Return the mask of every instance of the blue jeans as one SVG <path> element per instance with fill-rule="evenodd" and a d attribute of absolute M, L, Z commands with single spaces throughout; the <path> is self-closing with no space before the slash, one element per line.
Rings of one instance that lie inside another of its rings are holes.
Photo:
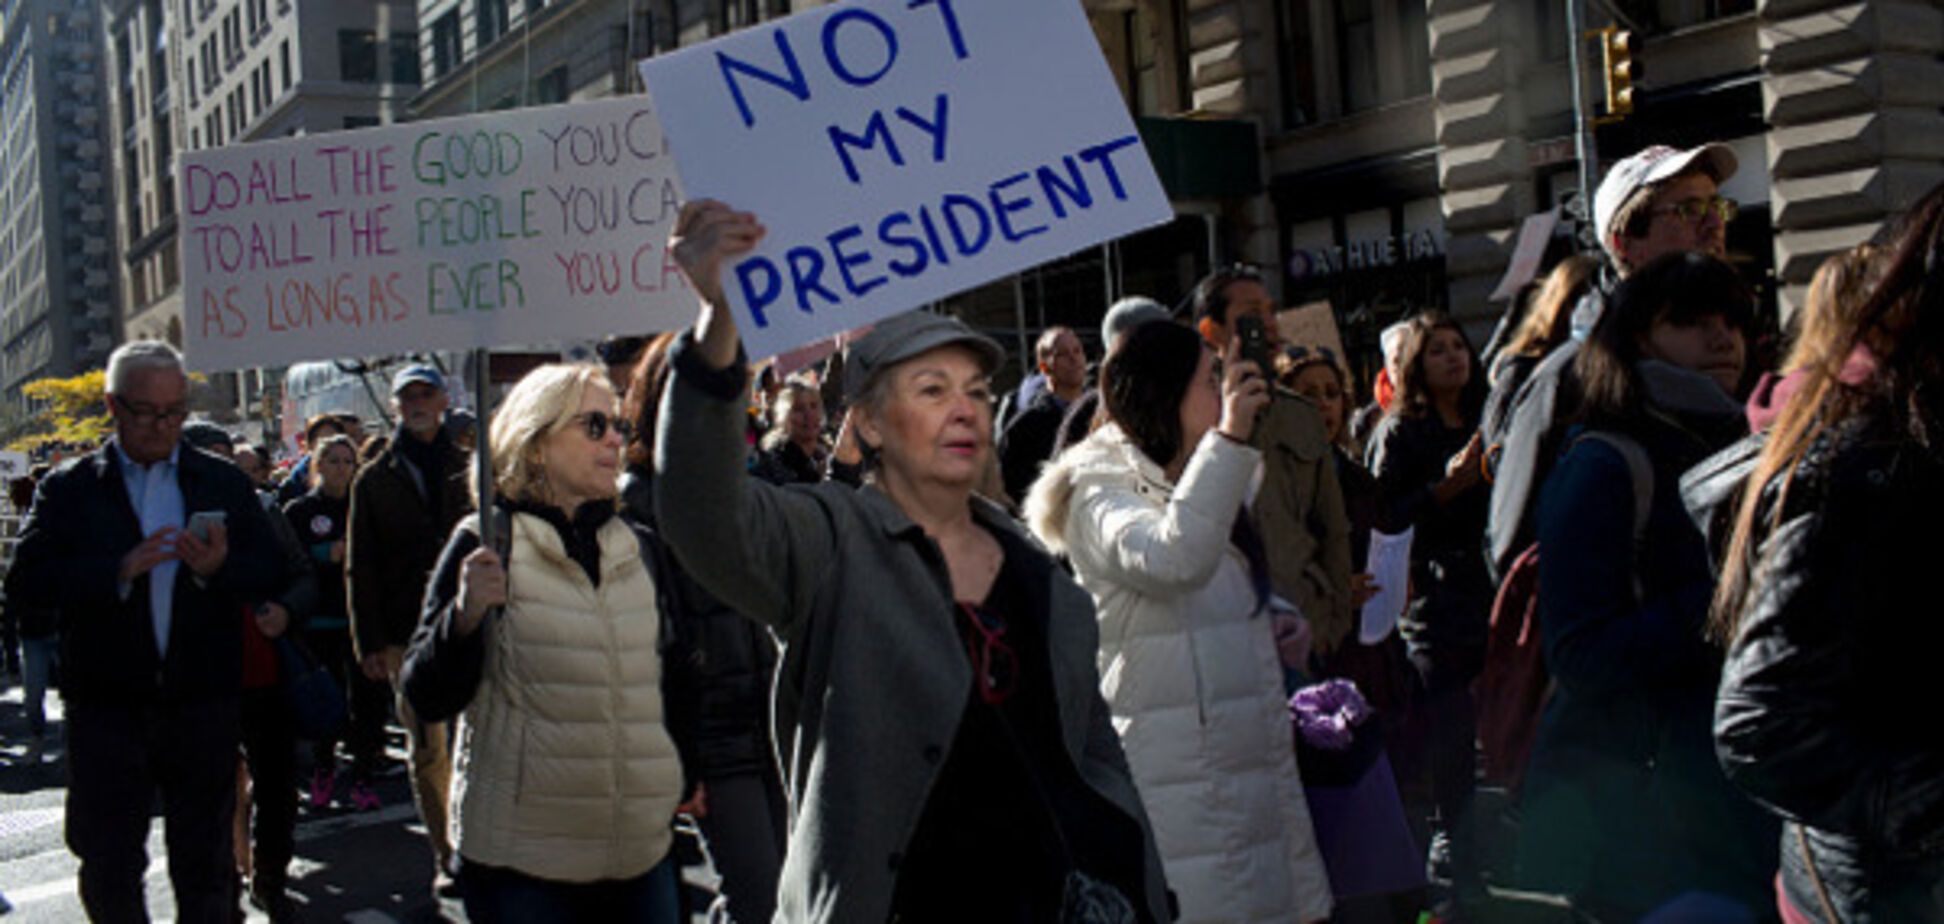
<path fill-rule="evenodd" d="M 610 921 L 643 924 L 678 924 L 681 918 L 677 889 L 676 864 L 668 858 L 640 876 L 624 880 L 604 880 L 588 883 L 568 883 L 537 878 L 511 869 L 487 866 L 462 858 L 460 877 L 467 917 L 474 924 L 544 924 L 550 922 Z"/>
<path fill-rule="evenodd" d="M 37 735 L 44 731 L 46 722 L 44 703 L 51 676 L 59 661 L 59 638 L 55 634 L 39 638 L 23 637 L 22 642 L 24 695 L 23 706 L 30 728 Z"/>

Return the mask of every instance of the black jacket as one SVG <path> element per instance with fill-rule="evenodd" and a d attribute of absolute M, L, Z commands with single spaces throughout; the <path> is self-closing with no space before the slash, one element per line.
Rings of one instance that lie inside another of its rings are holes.
<path fill-rule="evenodd" d="M 778 655 L 776 644 L 768 629 L 736 612 L 696 583 L 671 555 L 657 574 L 667 606 L 664 665 L 669 680 L 665 685 L 670 710 L 688 710 L 688 716 L 671 716 L 671 723 L 692 730 L 693 775 L 702 780 L 760 773 L 780 787 L 780 773 L 771 741 L 769 705 Z M 652 472 L 631 468 L 622 479 L 623 516 L 652 532 L 654 523 Z"/>
<path fill-rule="evenodd" d="M 1493 588 L 1486 576 L 1478 540 L 1484 529 L 1489 489 L 1481 483 L 1440 505 L 1433 490 L 1444 477 L 1448 459 L 1463 450 L 1474 431 L 1444 426 L 1434 413 L 1410 417 L 1388 414 L 1378 426 L 1367 449 L 1367 462 L 1379 489 L 1379 525 L 1393 534 L 1414 527 L 1411 570 L 1415 596 L 1400 622 L 1400 630 L 1413 653 L 1426 653 L 1451 670 L 1474 675 L 1483 653 Z"/>
<path fill-rule="evenodd" d="M 420 605 L 431 570 L 454 527 L 472 508 L 465 481 L 467 457 L 441 437 L 445 455 L 444 469 L 432 487 L 443 494 L 437 511 L 426 501 L 395 441 L 411 438 L 400 432 L 391 448 L 360 470 L 353 484 L 345 568 L 350 621 L 359 658 L 408 644 L 419 621 Z"/>
<path fill-rule="evenodd" d="M 1877 412 L 1821 436 L 1795 472 L 1777 524 L 1758 533 L 1756 589 L 1743 610 L 1740 631 L 1728 654 L 1713 721 L 1716 752 L 1731 781 L 1790 822 L 1782 837 L 1783 885 L 1793 905 L 1822 920 L 1817 875 L 1843 922 L 1944 922 L 1944 727 L 1925 706 L 1936 701 L 1937 652 L 1944 649 L 1944 629 L 1927 576 L 1936 565 L 1934 535 L 1944 512 L 1944 457 L 1917 444 L 1891 415 Z M 1760 499 L 1758 524 L 1767 524 L 1781 497 L 1780 485 L 1772 483 Z M 1688 498 L 1732 496 L 1719 484 L 1689 483 Z M 1717 477 L 1739 483 L 1746 466 L 1714 465 Z M 1703 504 L 1695 515 L 1712 525 L 1724 522 Z"/>
<path fill-rule="evenodd" d="M 246 603 L 267 599 L 287 585 L 284 561 L 258 498 L 246 477 L 228 461 L 182 445 L 176 469 L 186 516 L 200 510 L 225 511 L 228 553 L 222 569 L 205 583 L 185 564 L 177 569 L 167 658 L 159 657 L 149 606 L 148 574 L 137 578 L 124 599 L 116 582 L 121 559 L 144 539 L 136 510 L 129 500 L 113 440 L 98 450 L 64 465 L 41 482 L 5 583 L 8 599 L 58 610 L 62 642 L 64 697 L 71 701 L 122 705 L 229 698 L 239 694 L 242 658 L 242 609 Z"/>
<path fill-rule="evenodd" d="M 1040 392 L 1031 405 L 1018 413 L 1002 432 L 998 447 L 1003 482 L 1008 496 L 1021 503 L 1040 472 L 1041 466 L 1053 456 L 1059 440 L 1061 425 L 1067 413 L 1067 406 L 1058 400 L 1049 388 Z"/>

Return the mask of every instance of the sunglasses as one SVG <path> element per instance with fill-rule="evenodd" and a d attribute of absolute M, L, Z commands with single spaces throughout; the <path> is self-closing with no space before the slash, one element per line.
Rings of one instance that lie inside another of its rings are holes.
<path fill-rule="evenodd" d="M 576 415 L 571 421 L 580 425 L 588 439 L 595 441 L 603 440 L 611 430 L 619 435 L 625 441 L 633 437 L 634 423 L 619 416 L 599 411 L 592 411 Z"/>
<path fill-rule="evenodd" d="M 1002 621 L 962 602 L 957 607 L 973 629 L 976 637 L 967 637 L 967 649 L 975 671 L 977 691 L 982 701 L 990 705 L 997 705 L 1006 701 L 1017 689 L 1019 665 L 1017 656 L 1004 639 L 1006 627 Z"/>

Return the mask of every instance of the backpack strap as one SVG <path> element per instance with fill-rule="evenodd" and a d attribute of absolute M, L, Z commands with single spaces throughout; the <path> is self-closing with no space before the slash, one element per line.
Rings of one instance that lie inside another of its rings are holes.
<path fill-rule="evenodd" d="M 1637 600 L 1644 598 L 1644 588 L 1641 582 L 1638 565 L 1645 542 L 1648 523 L 1651 515 L 1655 478 L 1651 459 L 1643 446 L 1630 436 L 1611 431 L 1596 430 L 1583 433 L 1580 439 L 1596 440 L 1607 445 L 1620 455 L 1627 465 L 1633 486 L 1634 510 L 1633 528 L 1634 588 Z"/>

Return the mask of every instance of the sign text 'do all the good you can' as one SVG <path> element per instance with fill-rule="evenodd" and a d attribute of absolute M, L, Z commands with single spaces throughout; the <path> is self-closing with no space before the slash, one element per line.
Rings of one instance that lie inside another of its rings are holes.
<path fill-rule="evenodd" d="M 750 355 L 761 359 L 1170 219 L 1173 212 L 1077 0 L 854 0 L 776 21 L 642 62 L 641 69 L 688 194 L 756 213 L 770 233 L 757 250 L 725 268 L 723 283 Z"/>
<path fill-rule="evenodd" d="M 616 333 L 674 329 L 692 322 L 696 302 L 664 245 L 683 198 L 659 123 L 643 98 L 635 97 L 504 112 L 186 152 L 179 157 L 185 351 L 192 369 L 211 371 L 404 351 L 553 343 Z"/>

